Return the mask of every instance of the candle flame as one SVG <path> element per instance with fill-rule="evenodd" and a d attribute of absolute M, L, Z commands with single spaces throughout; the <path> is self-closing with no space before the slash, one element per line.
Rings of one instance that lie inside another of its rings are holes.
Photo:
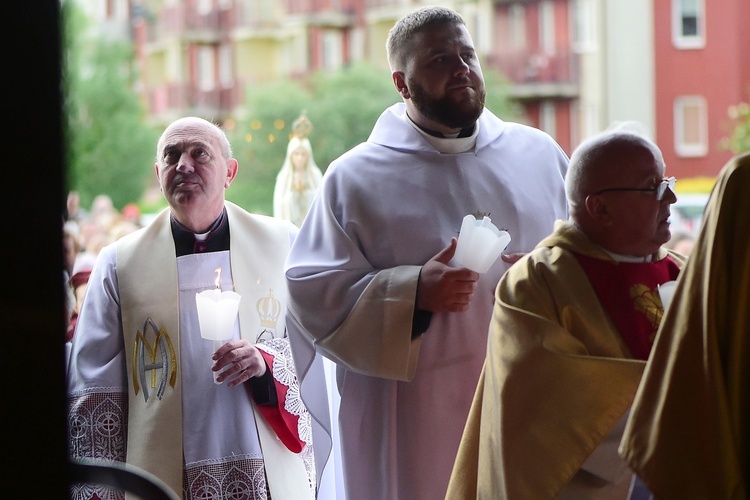
<path fill-rule="evenodd" d="M 215 281 L 215 283 L 216 289 L 220 289 L 220 282 L 221 268 L 219 267 L 220 268 L 216 268 L 215 271 L 217 274 Z"/>

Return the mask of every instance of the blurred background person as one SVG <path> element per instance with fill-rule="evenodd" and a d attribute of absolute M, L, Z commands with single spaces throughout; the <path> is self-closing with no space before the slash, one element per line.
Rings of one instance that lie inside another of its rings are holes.
<path fill-rule="evenodd" d="M 64 270 L 68 278 L 72 274 L 75 261 L 81 250 L 81 246 L 78 238 L 77 227 L 73 224 L 66 223 L 63 224 L 63 235 L 62 242 L 63 246 Z"/>
<path fill-rule="evenodd" d="M 93 200 L 90 212 L 90 218 L 102 228 L 108 230 L 119 218 L 119 213 L 114 206 L 111 197 L 105 194 L 99 194 Z"/>
<path fill-rule="evenodd" d="M 89 215 L 80 207 L 80 194 L 76 191 L 70 191 L 67 196 L 65 212 L 64 216 L 66 221 L 78 222 Z"/>
<path fill-rule="evenodd" d="M 88 283 L 94 264 L 96 260 L 96 256 L 88 253 L 82 253 L 77 256 L 69 281 L 69 285 L 73 292 L 74 296 L 74 307 L 69 321 L 65 338 L 66 342 L 70 342 L 74 335 L 78 318 L 85 294 Z"/>
<path fill-rule="evenodd" d="M 688 233 L 682 232 L 676 232 L 672 237 L 668 243 L 665 246 L 685 256 L 689 256 L 693 249 L 695 242 L 695 237 Z"/>
<path fill-rule="evenodd" d="M 74 271 L 75 262 L 80 253 L 80 245 L 78 237 L 78 229 L 75 223 L 71 221 L 65 221 L 63 224 L 62 238 L 63 252 L 63 281 L 65 293 L 65 318 L 66 324 L 69 324 L 75 312 L 76 306 L 76 301 L 75 294 L 70 282 L 71 275 Z"/>

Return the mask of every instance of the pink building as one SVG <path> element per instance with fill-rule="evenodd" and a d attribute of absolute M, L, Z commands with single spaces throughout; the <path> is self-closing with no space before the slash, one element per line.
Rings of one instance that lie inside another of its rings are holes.
<path fill-rule="evenodd" d="M 544 130 L 557 139 L 558 143 L 570 154 L 578 139 L 578 134 L 571 129 L 575 123 L 572 116 L 573 105 L 579 97 L 580 91 L 577 53 L 573 50 L 569 0 L 526 1 L 512 0 L 496 0 L 493 5 L 492 42 L 486 65 L 504 74 L 511 82 L 511 97 L 521 103 L 529 124 Z"/>
<path fill-rule="evenodd" d="M 727 107 L 750 99 L 750 31 L 743 28 L 750 23 L 749 0 L 656 0 L 480 0 L 445 3 L 463 14 L 485 66 L 503 72 L 510 81 L 510 96 L 521 104 L 527 122 L 550 133 L 569 154 L 584 139 L 619 121 L 638 121 L 663 150 L 670 174 L 679 177 L 714 176 L 732 153 L 721 149 L 720 141 L 731 133 Z M 242 116 L 246 86 L 281 77 L 301 78 L 317 70 L 335 70 L 353 61 L 367 60 L 387 68 L 384 44 L 388 31 L 401 15 L 428 2 L 407 0 L 132 0 L 133 24 L 143 76 L 142 88 L 152 119 L 162 123 L 186 114 L 198 114 L 219 120 Z"/>
<path fill-rule="evenodd" d="M 162 123 L 186 114 L 196 114 L 220 121 L 243 113 L 244 94 L 248 85 L 284 77 L 301 78 L 317 70 L 338 68 L 352 60 L 364 57 L 357 44 L 363 30 L 356 25 L 362 22 L 363 0 L 161 0 L 135 0 L 139 5 L 135 9 L 134 24 L 143 81 L 143 92 L 152 120 Z"/>
<path fill-rule="evenodd" d="M 664 153 L 669 173 L 680 178 L 703 176 L 714 177 L 732 154 L 720 146 L 721 139 L 730 135 L 728 107 L 750 99 L 750 30 L 746 29 L 750 21 L 750 3 L 746 0 L 654 0 L 654 23 L 660 28 L 655 31 L 656 138 Z"/>

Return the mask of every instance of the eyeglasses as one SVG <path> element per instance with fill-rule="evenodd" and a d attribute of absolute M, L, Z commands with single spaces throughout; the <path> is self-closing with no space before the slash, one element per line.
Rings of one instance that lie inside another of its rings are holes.
<path fill-rule="evenodd" d="M 671 177 L 662 180 L 659 184 L 651 188 L 608 188 L 600 190 L 592 194 L 598 195 L 605 192 L 616 191 L 629 191 L 654 192 L 657 201 L 662 201 L 666 193 L 667 187 L 673 194 L 676 183 L 676 177 Z"/>

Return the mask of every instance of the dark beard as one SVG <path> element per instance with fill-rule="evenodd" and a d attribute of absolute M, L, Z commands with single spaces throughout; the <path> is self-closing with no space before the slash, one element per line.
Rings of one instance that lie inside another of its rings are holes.
<path fill-rule="evenodd" d="M 417 109 L 427 118 L 452 129 L 462 129 L 473 125 L 481 114 L 484 108 L 486 93 L 484 89 L 478 90 L 475 97 L 459 106 L 447 96 L 437 99 L 430 96 L 421 85 L 413 82 L 408 85 L 412 101 Z"/>

